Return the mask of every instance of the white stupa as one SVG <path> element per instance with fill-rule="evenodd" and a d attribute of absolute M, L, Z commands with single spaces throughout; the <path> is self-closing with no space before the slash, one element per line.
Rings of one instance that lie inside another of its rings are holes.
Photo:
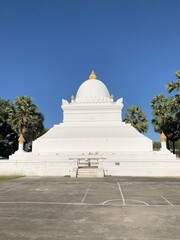
<path fill-rule="evenodd" d="M 78 90 L 75 99 L 72 95 L 70 103 L 66 100 L 62 100 L 63 117 L 63 123 L 56 125 L 45 134 L 33 142 L 33 146 L 32 153 L 27 153 L 22 151 L 22 146 L 15 154 L 11 156 L 9 161 L 1 161 L 0 173 L 14 173 L 28 175 L 63 176 L 67 175 L 74 176 L 104 176 L 108 175 L 117 176 L 180 176 L 180 161 L 176 160 L 175 155 L 171 154 L 162 143 L 162 150 L 158 152 L 153 152 L 152 147 L 152 141 L 140 133 L 133 127 L 129 124 L 122 122 L 122 114 L 123 102 L 122 97 L 115 102 L 113 96 L 109 94 L 108 90 L 104 83 L 98 80 L 93 70 L 89 79 L 82 83 Z"/>
<path fill-rule="evenodd" d="M 129 124 L 122 123 L 122 114 L 123 102 L 122 98 L 118 99 L 115 103 L 113 99 L 104 83 L 97 79 L 95 73 L 92 72 L 88 80 L 82 83 L 78 90 L 75 99 L 72 95 L 70 104 L 67 100 L 62 100 L 63 118 L 63 123 L 56 125 L 45 134 L 33 143 L 33 152 L 61 152 L 76 153 L 80 154 L 84 153 L 110 153 L 122 151 L 152 151 L 152 142 L 146 137 L 141 134 Z"/>

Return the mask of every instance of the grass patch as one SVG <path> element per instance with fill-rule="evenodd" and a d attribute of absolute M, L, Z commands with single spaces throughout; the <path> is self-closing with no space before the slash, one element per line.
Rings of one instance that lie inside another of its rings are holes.
<path fill-rule="evenodd" d="M 0 177 L 0 181 L 4 181 L 11 180 L 23 177 L 25 176 L 19 175 L 3 175 L 1 176 Z"/>

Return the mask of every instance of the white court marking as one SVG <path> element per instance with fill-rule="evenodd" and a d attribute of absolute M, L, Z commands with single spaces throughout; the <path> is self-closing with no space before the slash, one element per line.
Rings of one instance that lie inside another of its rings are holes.
<path fill-rule="evenodd" d="M 36 191 L 45 192 L 43 191 L 48 191 L 48 188 L 37 188 Z"/>
<path fill-rule="evenodd" d="M 20 184 L 14 184 L 14 185 L 7 187 L 9 186 L 5 186 L 2 188 L 0 188 L 0 191 L 6 190 L 6 191 L 2 193 L 5 193 L 16 189 L 20 186 L 22 185 Z M 10 187 L 11 187 L 11 188 L 10 189 Z"/>
<path fill-rule="evenodd" d="M 167 206 L 170 207 L 167 205 L 140 205 L 126 204 L 126 206 L 113 204 L 108 204 L 102 205 L 104 204 L 87 203 L 74 203 L 58 202 L 0 202 L 0 204 L 5 204 L 9 205 L 13 204 L 20 205 L 26 204 L 26 205 L 30 204 L 37 205 L 63 205 L 86 206 L 92 206 L 107 207 L 111 206 L 112 207 L 159 207 L 166 208 Z M 180 208 L 180 205 L 174 205 L 179 208 Z M 173 207 L 172 205 L 171 207 Z"/>
<path fill-rule="evenodd" d="M 81 204 L 83 204 L 86 197 L 90 189 L 91 183 L 88 188 L 87 188 L 83 198 L 82 199 Z"/>
<path fill-rule="evenodd" d="M 143 201 L 131 199 L 126 199 L 126 201 L 131 201 L 144 204 L 144 205 L 149 206 L 149 204 Z M 128 203 L 127 205 L 129 205 Z"/>
<path fill-rule="evenodd" d="M 2 194 L 7 193 L 11 191 L 17 190 L 19 187 L 15 187 L 17 188 L 13 188 L 6 191 L 3 191 L 1 192 Z"/>
<path fill-rule="evenodd" d="M 7 187 L 3 187 L 5 188 L 1 188 L 0 191 L 5 190 L 3 189 L 7 189 Z"/>
<path fill-rule="evenodd" d="M 169 204 L 169 205 L 174 206 L 170 201 L 163 196 L 149 184 L 147 185 L 155 192 L 163 199 Z"/>
<path fill-rule="evenodd" d="M 131 218 L 127 217 L 125 219 L 124 217 L 124 222 L 134 222 Z"/>
<path fill-rule="evenodd" d="M 64 205 L 76 205 L 103 206 L 115 206 L 119 207 L 126 206 L 138 206 L 136 207 L 145 206 L 151 206 L 155 207 L 162 206 L 162 204 L 149 204 L 143 201 L 132 199 L 125 199 L 120 183 L 120 182 L 114 182 L 107 183 L 109 184 L 115 184 L 117 183 L 118 187 L 121 197 L 121 199 L 111 199 L 107 200 L 102 203 L 84 203 L 89 191 L 92 184 L 96 183 L 101 184 L 103 184 L 103 182 L 91 182 L 91 184 L 90 185 L 90 181 L 88 187 L 85 191 L 84 195 L 81 201 L 81 202 L 70 203 L 66 202 L 0 202 L 0 204 L 39 204 Z M 159 196 L 167 203 L 169 203 L 165 206 L 170 206 L 175 207 L 173 206 L 180 207 L 180 204 L 175 205 L 173 204 L 167 199 L 163 196 L 157 191 L 151 185 L 147 183 L 148 186 Z M 17 189 L 21 188 L 21 184 L 20 186 L 16 184 L 15 186 L 11 186 L 11 189 L 7 189 L 7 187 L 5 187 L 0 189 L 1 191 L 0 193 L 2 194 L 17 190 Z M 48 189 L 49 188 L 45 188 L 41 187 L 43 188 L 37 188 L 36 191 L 47 191 Z M 117 201 L 122 201 L 122 205 L 114 203 Z M 132 204 L 128 202 L 132 201 Z M 142 203 L 140 204 L 135 204 L 137 203 Z M 106 181 L 105 184 L 107 184 Z M 153 199 L 153 198 L 154 197 L 150 198 Z"/>
<path fill-rule="evenodd" d="M 111 200 L 107 200 L 102 203 L 102 205 L 104 205 L 109 202 L 122 201 L 122 199 L 109 199 Z"/>
<path fill-rule="evenodd" d="M 121 187 L 119 181 L 118 184 L 117 182 L 118 186 L 121 196 L 123 204 L 123 205 L 127 204 L 125 202 L 125 199 L 123 195 Z"/>
<path fill-rule="evenodd" d="M 149 204 L 143 201 L 131 199 L 126 199 L 126 205 L 131 205 L 132 204 L 127 204 L 127 201 L 130 201 L 140 203 L 144 205 L 149 206 Z M 123 199 L 109 199 L 111 200 L 106 200 L 106 201 L 102 203 L 102 205 L 106 205 L 106 203 L 120 201 Z M 125 207 L 125 204 L 123 204 L 124 205 Z M 136 206 L 135 204 L 134 206 Z"/>

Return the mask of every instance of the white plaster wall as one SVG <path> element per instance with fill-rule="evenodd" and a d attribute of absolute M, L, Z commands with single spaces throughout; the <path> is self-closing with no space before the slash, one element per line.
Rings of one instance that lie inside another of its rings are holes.
<path fill-rule="evenodd" d="M 104 138 L 100 139 L 92 138 L 68 138 L 64 139 L 49 139 L 47 142 L 45 138 L 41 140 L 33 143 L 33 152 L 59 152 L 63 151 L 72 152 L 78 151 L 85 152 L 108 151 L 106 152 L 117 151 L 127 151 L 136 152 L 144 150 L 142 151 L 152 151 L 152 142 L 151 140 L 145 141 L 142 139 L 131 138 L 131 139 L 126 138 L 126 139 Z"/>
<path fill-rule="evenodd" d="M 122 160 L 115 159 L 111 157 L 113 159 L 101 158 L 99 161 L 99 169 L 103 169 L 105 175 L 118 176 L 149 176 L 153 177 L 157 176 L 174 177 L 180 177 L 180 160 L 171 159 L 167 160 L 161 159 L 152 159 L 150 154 L 148 158 L 139 160 L 140 159 L 131 159 L 131 153 L 129 156 L 130 158 L 125 160 L 121 159 Z M 48 156 L 45 161 L 43 156 L 39 155 L 39 159 L 33 160 L 22 160 L 22 154 L 16 161 L 12 160 L 6 160 L 0 162 L 0 174 L 4 175 L 13 174 L 17 174 L 29 176 L 61 176 L 70 175 L 74 177 L 76 176 L 77 166 L 77 160 L 74 158 L 56 156 L 57 160 L 53 160 L 53 155 L 51 160 L 48 159 Z M 71 156 L 79 157 L 75 155 Z"/>
<path fill-rule="evenodd" d="M 11 160 L 1 161 L 0 164 L 1 168 L 0 169 L 0 174 L 3 175 L 15 175 L 36 176 L 64 176 L 69 175 L 75 177 L 74 172 L 75 174 L 74 170 L 77 169 L 77 162 L 75 161 L 67 161 L 60 160 L 62 161 L 55 161 L 53 160 L 49 161 L 39 160 L 33 161 L 35 160 L 29 160 L 25 161 L 20 158 L 16 161 Z"/>
<path fill-rule="evenodd" d="M 90 104 L 86 104 L 80 105 L 82 104 L 68 105 L 62 106 L 63 112 L 64 110 L 63 117 L 63 122 L 88 122 L 93 120 L 94 121 L 117 121 L 121 122 L 122 120 L 121 116 L 122 114 L 122 107 L 113 103 L 102 103 L 100 104 L 96 103 L 98 104 L 94 104 L 88 105 Z"/>
<path fill-rule="evenodd" d="M 74 126 L 72 125 L 68 125 L 67 123 L 59 125 L 56 125 L 40 138 L 33 142 L 33 152 L 58 152 L 65 151 L 69 152 L 76 151 L 82 152 L 89 151 L 136 151 L 152 151 L 152 141 L 138 132 L 138 131 L 129 124 L 125 124 L 121 123 L 119 125 L 113 122 L 108 125 L 104 123 L 96 126 L 96 123 L 90 124 L 82 124 L 82 126 L 79 124 Z"/>
<path fill-rule="evenodd" d="M 150 161 L 144 162 L 139 162 L 135 161 L 134 164 L 128 163 L 127 162 L 122 164 L 122 162 L 121 161 L 120 166 L 107 166 L 104 168 L 105 175 L 118 176 L 136 176 L 163 177 L 179 177 L 180 175 L 180 163 L 176 161 L 176 162 L 159 163 L 153 164 L 154 163 Z"/>

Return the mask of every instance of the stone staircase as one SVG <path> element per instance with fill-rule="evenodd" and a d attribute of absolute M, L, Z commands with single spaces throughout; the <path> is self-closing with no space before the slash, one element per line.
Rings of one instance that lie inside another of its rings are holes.
<path fill-rule="evenodd" d="M 97 168 L 78 168 L 77 177 L 101 177 L 103 176 L 99 176 L 99 169 Z"/>

